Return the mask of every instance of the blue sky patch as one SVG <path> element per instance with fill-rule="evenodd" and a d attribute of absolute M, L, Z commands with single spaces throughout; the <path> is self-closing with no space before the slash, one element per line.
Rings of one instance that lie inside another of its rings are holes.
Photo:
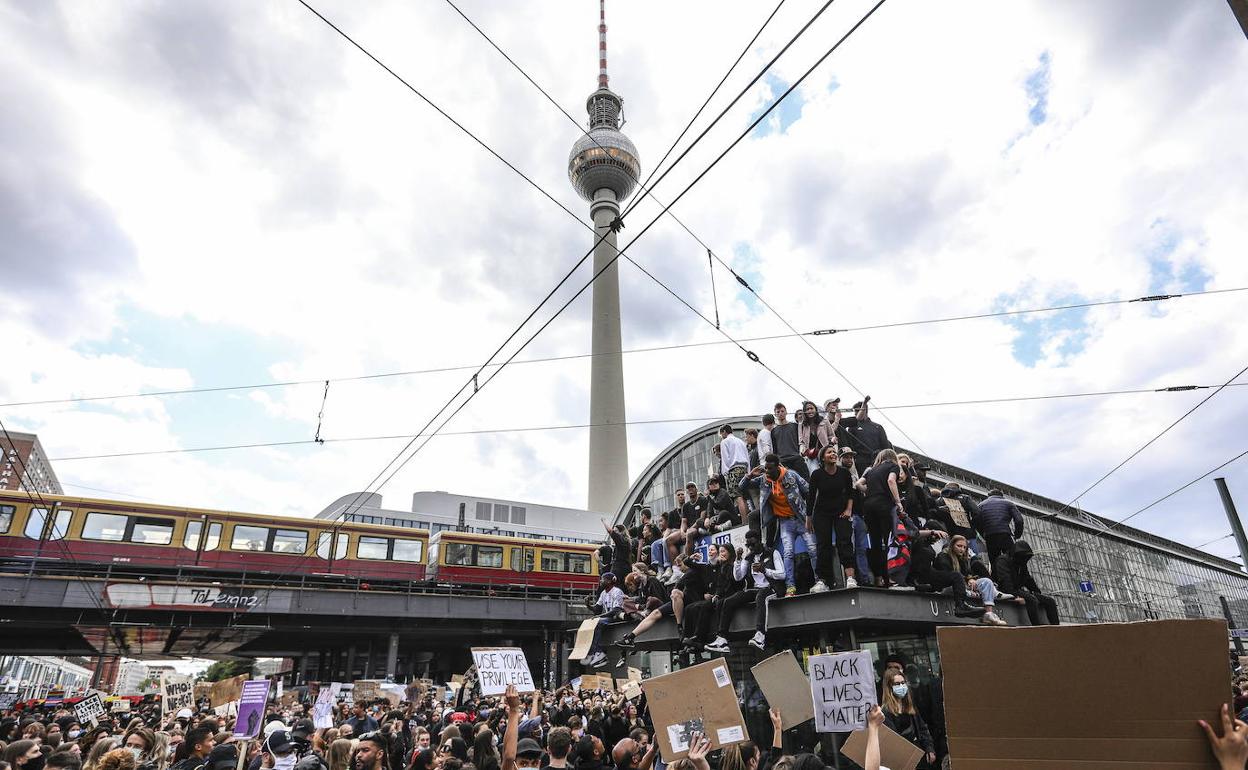
<path fill-rule="evenodd" d="M 805 101 L 802 96 L 800 87 L 782 101 L 754 130 L 752 134 L 754 138 L 761 138 L 774 133 L 783 134 L 789 126 L 800 118 Z M 757 119 L 769 105 L 789 88 L 790 84 L 769 72 L 763 80 L 770 90 L 770 95 L 766 103 L 751 115 L 751 121 Z"/>
<path fill-rule="evenodd" d="M 1086 328 L 1088 309 L 1079 309 L 1006 317 L 1004 322 L 1019 332 L 1012 345 L 1012 355 L 1019 363 L 1032 368 L 1047 355 L 1055 354 L 1062 358 L 1075 355 L 1082 351 L 1090 334 Z M 1048 298 L 1044 301 L 1043 306 L 1078 304 L 1090 300 L 1076 293 Z M 1015 302 L 1015 296 L 1002 296 L 994 304 L 994 312 L 1026 307 Z M 1053 339 L 1061 339 L 1055 350 L 1051 348 Z"/>
<path fill-rule="evenodd" d="M 1037 68 L 1030 73 L 1025 82 L 1025 90 L 1031 105 L 1028 114 L 1029 120 L 1033 126 L 1037 126 L 1045 122 L 1047 118 L 1048 96 L 1050 87 L 1051 61 L 1050 53 L 1046 50 L 1039 55 Z"/>
<path fill-rule="evenodd" d="M 762 277 L 756 266 L 760 263 L 760 256 L 751 244 L 744 242 L 738 242 L 733 246 L 732 257 L 728 261 L 736 272 L 750 284 L 756 291 L 761 291 Z M 728 276 L 731 294 L 736 300 L 744 303 L 749 310 L 751 317 L 757 317 L 765 310 L 762 305 L 753 294 L 737 283 L 732 277 Z M 725 291 L 720 297 L 728 296 Z"/>
<path fill-rule="evenodd" d="M 1181 266 L 1177 265 L 1174 256 L 1185 235 L 1167 219 L 1158 218 L 1150 226 L 1150 241 L 1146 248 L 1146 256 L 1149 268 L 1149 293 L 1157 294 L 1192 292 L 1204 290 L 1212 276 L 1196 261 L 1188 261 Z"/>

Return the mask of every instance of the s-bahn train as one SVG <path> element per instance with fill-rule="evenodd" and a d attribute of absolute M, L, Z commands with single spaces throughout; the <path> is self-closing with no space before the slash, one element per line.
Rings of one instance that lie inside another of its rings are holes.
<path fill-rule="evenodd" d="M 32 562 L 45 572 L 66 571 L 68 567 L 162 574 L 191 571 L 208 574 L 250 575 L 259 580 L 318 578 L 348 578 L 382 583 L 415 582 L 479 586 L 528 586 L 547 589 L 591 589 L 598 584 L 598 566 L 593 545 L 446 531 L 431 535 L 425 530 L 378 525 L 186 508 L 53 495 L 28 496 L 23 492 L 0 491 L 0 569 L 30 568 Z"/>

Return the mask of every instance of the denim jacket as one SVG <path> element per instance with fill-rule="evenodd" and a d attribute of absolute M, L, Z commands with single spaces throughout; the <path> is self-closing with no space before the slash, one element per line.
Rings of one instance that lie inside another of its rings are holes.
<path fill-rule="evenodd" d="M 797 472 L 782 466 L 781 482 L 790 507 L 793 511 L 795 520 L 804 524 L 806 517 L 805 502 L 809 484 Z M 744 495 L 753 487 L 760 490 L 761 528 L 766 531 L 773 517 L 770 501 L 771 491 L 771 481 L 764 473 L 755 477 L 745 476 L 738 485 Z"/>

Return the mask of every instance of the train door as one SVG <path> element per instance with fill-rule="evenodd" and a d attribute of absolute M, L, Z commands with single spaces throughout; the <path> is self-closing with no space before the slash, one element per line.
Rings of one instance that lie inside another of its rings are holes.
<path fill-rule="evenodd" d="M 191 564 L 195 566 L 214 566 L 217 559 L 213 558 L 220 544 L 223 524 L 221 522 L 211 521 L 206 517 L 188 520 L 183 542 L 183 548 L 188 551 Z"/>
<path fill-rule="evenodd" d="M 51 507 L 35 505 L 29 509 L 23 533 L 26 538 L 37 541 L 35 558 L 44 557 L 45 549 L 53 556 L 45 558 L 54 558 L 57 554 L 64 556 L 65 547 L 51 548 L 51 542 L 63 540 L 68 532 L 73 513 L 71 509 L 62 508 L 56 503 Z"/>
<path fill-rule="evenodd" d="M 517 575 L 517 583 L 530 583 L 530 574 L 535 570 L 535 548 L 531 546 L 522 546 L 516 545 L 511 547 L 511 568 Z"/>

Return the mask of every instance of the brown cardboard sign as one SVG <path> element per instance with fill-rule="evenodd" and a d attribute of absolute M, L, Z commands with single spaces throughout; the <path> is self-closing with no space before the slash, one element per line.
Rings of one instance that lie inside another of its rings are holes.
<path fill-rule="evenodd" d="M 625 684 L 622 691 L 626 699 L 630 700 L 634 700 L 638 698 L 642 695 L 642 691 L 640 683 L 636 681 L 629 680 Z"/>
<path fill-rule="evenodd" d="M 582 660 L 588 656 L 592 642 L 594 633 L 599 621 L 598 617 L 592 617 L 583 621 L 578 628 L 573 649 L 571 651 L 568 657 L 569 660 Z"/>
<path fill-rule="evenodd" d="M 880 747 L 880 764 L 890 770 L 914 770 L 924 754 L 923 750 L 885 725 L 878 727 Z M 866 767 L 867 729 L 852 732 L 841 749 L 841 753 L 859 765 Z"/>
<path fill-rule="evenodd" d="M 953 766 L 959 770 L 1087 770 L 1109 766 L 1120 769 L 1210 770 L 1217 767 L 1197 719 L 1216 724 L 1221 706 L 1231 700 L 1226 625 L 1223 620 L 1165 620 L 1133 623 L 1010 628 L 942 627 L 937 630 L 944 685 L 947 730 Z M 985 676 L 993 672 L 999 683 L 985 687 Z"/>
<path fill-rule="evenodd" d="M 238 676 L 213 683 L 210 690 L 210 705 L 214 708 L 241 699 L 242 683 L 250 678 L 246 675 L 238 675 Z"/>
<path fill-rule="evenodd" d="M 792 652 L 788 650 L 761 661 L 750 669 L 771 708 L 779 709 L 782 716 L 782 729 L 786 730 L 815 718 L 809 680 Z"/>
<path fill-rule="evenodd" d="M 748 734 L 726 660 L 719 658 L 644 681 L 640 684 L 645 694 L 664 762 L 670 763 L 687 755 L 692 733 L 705 734 L 714 749 L 747 740 Z"/>
<path fill-rule="evenodd" d="M 971 528 L 972 526 L 969 516 L 959 500 L 955 498 L 943 498 L 948 510 L 951 518 L 956 525 L 965 529 Z"/>
<path fill-rule="evenodd" d="M 356 680 L 353 685 L 352 696 L 355 703 L 367 704 L 381 697 L 380 680 Z"/>

